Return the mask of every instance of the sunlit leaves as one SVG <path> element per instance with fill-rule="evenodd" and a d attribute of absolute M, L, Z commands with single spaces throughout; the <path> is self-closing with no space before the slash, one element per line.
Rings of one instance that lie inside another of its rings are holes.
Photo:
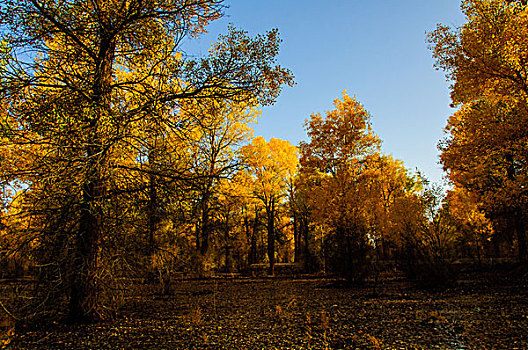
<path fill-rule="evenodd" d="M 241 149 L 241 153 L 244 160 L 248 167 L 250 173 L 254 178 L 255 195 L 260 198 L 265 202 L 272 201 L 278 203 L 286 195 L 287 183 L 293 179 L 298 162 L 296 147 L 292 146 L 288 141 L 273 138 L 267 143 L 264 138 L 259 136 L 253 139 L 251 143 Z"/>
<path fill-rule="evenodd" d="M 0 96 L 6 101 L 6 119 L 12 130 L 1 146 L 16 148 L 24 144 L 24 162 L 17 162 L 8 176 L 27 181 L 33 216 L 43 220 L 32 220 L 36 230 L 44 230 L 49 237 L 71 246 L 64 250 L 66 260 L 71 259 L 71 289 L 57 289 L 70 294 L 71 318 L 80 318 L 97 312 L 98 294 L 95 278 L 110 247 L 119 247 L 119 224 L 124 232 L 142 232 L 125 221 L 127 217 L 140 216 L 142 198 L 147 197 L 151 216 L 163 208 L 155 190 L 157 186 L 170 184 L 173 191 L 183 191 L 183 184 L 194 190 L 200 182 L 188 179 L 217 179 L 232 175 L 236 163 L 236 150 L 252 133 L 247 125 L 256 115 L 256 102 L 269 103 L 275 101 L 283 84 L 292 84 L 292 73 L 276 64 L 279 41 L 277 30 L 252 38 L 242 31 L 231 29 L 204 59 L 185 54 L 180 45 L 185 38 L 194 37 L 205 30 L 206 25 L 222 15 L 223 5 L 221 0 L 134 0 L 84 1 L 25 0 L 1 2 L 0 7 L 0 24 L 3 38 Z M 64 261 L 47 264 L 54 259 L 52 254 L 46 257 L 45 266 L 62 267 Z M 149 188 L 149 195 L 145 196 L 145 185 Z M 68 234 L 71 240 L 65 240 L 62 234 Z M 129 193 L 140 194 L 134 199 Z"/>
<path fill-rule="evenodd" d="M 468 22 L 458 29 L 452 29 L 446 26 L 439 26 L 436 31 L 430 33 L 429 37 L 437 67 L 446 71 L 453 82 L 453 102 L 456 104 L 473 102 L 483 97 L 503 100 L 506 103 L 515 103 L 520 100 L 526 101 L 528 94 L 525 68 L 528 55 L 527 47 L 528 41 L 528 19 L 526 7 L 517 2 L 508 3 L 497 0 L 477 1 L 464 1 L 462 7 L 467 18 Z"/>
<path fill-rule="evenodd" d="M 526 127 L 528 119 L 528 77 L 526 73 L 528 66 L 528 7 L 522 2 L 514 1 L 508 2 L 493 0 L 466 0 L 462 6 L 468 22 L 456 30 L 441 25 L 429 37 L 437 67 L 443 69 L 453 81 L 452 96 L 453 103 L 461 107 L 449 118 L 446 130 L 448 137 L 440 143 L 441 160 L 458 193 L 469 192 L 473 200 L 485 211 L 489 218 L 494 218 L 494 224 L 500 226 L 499 216 L 513 222 L 517 234 L 520 257 L 526 259 L 525 213 L 527 202 L 525 187 L 527 183 L 527 138 Z"/>
<path fill-rule="evenodd" d="M 359 166 L 358 161 L 379 150 L 380 141 L 376 135 L 372 132 L 370 124 L 370 115 L 356 99 L 350 97 L 343 91 L 343 100 L 334 100 L 335 109 L 326 113 L 324 118 L 319 113 L 311 115 L 310 119 L 305 122 L 310 143 L 301 143 L 302 163 L 307 166 L 319 169 L 320 171 L 334 174 L 341 168 L 345 169 L 351 166 Z"/>
<path fill-rule="evenodd" d="M 381 154 L 380 146 L 381 142 L 370 126 L 370 115 L 357 100 L 343 93 L 343 99 L 334 101 L 335 109 L 327 112 L 325 118 L 319 114 L 312 114 L 306 125 L 309 141 L 301 144 L 301 174 L 297 189 L 310 211 L 311 219 L 324 234 L 326 245 L 325 251 L 330 255 L 328 263 L 339 273 L 349 279 L 360 280 L 366 276 L 369 252 L 381 241 L 393 241 L 395 222 L 393 207 L 403 198 L 412 198 L 420 188 L 420 181 L 408 173 L 401 161 Z M 421 207 L 408 207 L 408 211 L 417 210 L 416 215 L 422 215 Z"/>

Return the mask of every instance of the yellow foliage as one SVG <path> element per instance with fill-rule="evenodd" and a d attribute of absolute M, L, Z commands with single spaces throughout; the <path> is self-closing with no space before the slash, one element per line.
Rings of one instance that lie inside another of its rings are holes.
<path fill-rule="evenodd" d="M 310 142 L 301 144 L 302 181 L 300 185 L 309 188 L 308 197 L 314 220 L 318 223 L 324 225 L 329 233 L 338 226 L 347 230 L 365 232 L 371 241 L 380 238 L 390 231 L 391 224 L 389 212 L 396 199 L 421 190 L 420 182 L 408 173 L 400 160 L 396 160 L 391 156 L 382 155 L 380 148 L 381 142 L 372 130 L 370 124 L 370 116 L 360 103 L 343 92 L 343 98 L 334 100 L 335 109 L 326 113 L 325 119 L 319 114 L 312 114 L 306 125 Z"/>
<path fill-rule="evenodd" d="M 461 107 L 449 119 L 446 129 L 447 137 L 440 143 L 441 161 L 455 187 L 453 199 L 455 213 L 466 226 L 485 235 L 491 231 L 490 224 L 483 215 L 482 210 L 490 217 L 505 218 L 515 225 L 521 258 L 526 259 L 527 253 L 525 228 L 528 178 L 528 134 L 525 129 L 528 124 L 528 73 L 528 7 L 519 1 L 483 0 L 465 0 L 462 7 L 468 21 L 461 28 L 453 29 L 440 25 L 429 37 L 437 67 L 443 69 L 454 83 L 452 89 L 453 104 Z M 494 225 L 501 225 L 500 220 L 494 220 Z"/>
<path fill-rule="evenodd" d="M 251 143 L 240 150 L 245 163 L 249 166 L 250 171 L 254 188 L 254 194 L 265 203 L 273 203 L 278 204 L 281 199 L 285 197 L 287 188 L 287 184 L 293 182 L 293 178 L 298 164 L 297 149 L 287 141 L 273 138 L 267 143 L 263 137 L 260 136 L 253 139 Z"/>

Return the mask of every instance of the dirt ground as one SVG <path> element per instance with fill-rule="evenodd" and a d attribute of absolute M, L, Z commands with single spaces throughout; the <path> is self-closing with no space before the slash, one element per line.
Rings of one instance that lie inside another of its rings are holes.
<path fill-rule="evenodd" d="M 86 325 L 67 326 L 60 323 L 40 330 L 26 330 L 18 333 L 7 348 L 13 349 L 528 349 L 528 295 L 526 282 L 467 275 L 454 287 L 441 292 L 425 291 L 416 288 L 401 276 L 392 274 L 383 278 L 374 291 L 372 282 L 362 287 L 345 287 L 336 281 L 324 279 L 296 279 L 244 278 L 177 281 L 173 287 L 174 293 L 161 296 L 154 285 L 136 285 L 115 321 Z"/>

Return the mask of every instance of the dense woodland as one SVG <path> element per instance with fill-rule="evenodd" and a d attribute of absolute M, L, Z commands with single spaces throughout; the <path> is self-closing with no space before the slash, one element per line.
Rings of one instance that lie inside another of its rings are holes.
<path fill-rule="evenodd" d="M 0 280 L 21 279 L 33 283 L 30 292 L 20 289 L 22 297 L 0 294 L 0 314 L 23 323 L 49 318 L 78 322 L 113 319 L 123 305 L 125 292 L 134 284 L 147 284 L 168 295 L 178 288 L 175 281 L 183 277 L 206 278 L 233 273 L 249 276 L 306 275 L 331 276 L 355 285 L 376 279 L 382 272 L 396 269 L 419 286 L 436 288 L 454 285 L 461 266 L 479 268 L 509 261 L 526 273 L 527 260 L 528 178 L 528 8 L 522 1 L 464 0 L 461 5 L 468 21 L 459 29 L 441 25 L 427 37 L 437 68 L 444 71 L 452 85 L 452 103 L 457 109 L 447 122 L 445 138 L 439 142 L 441 161 L 451 185 L 447 188 L 430 183 L 417 171 L 406 169 L 402 161 L 381 152 L 381 139 L 371 127 L 371 116 L 359 101 L 345 92 L 334 101 L 334 110 L 309 115 L 305 123 L 307 141 L 295 146 L 284 140 L 254 136 L 251 125 L 260 117 L 260 108 L 275 102 L 283 86 L 295 86 L 293 73 L 277 64 L 280 41 L 277 29 L 252 37 L 234 26 L 212 46 L 208 56 L 196 58 L 180 50 L 183 40 L 205 31 L 208 24 L 224 14 L 223 0 L 4 0 L 0 2 L 1 43 L 0 48 L 0 173 L 1 195 L 0 226 Z"/>

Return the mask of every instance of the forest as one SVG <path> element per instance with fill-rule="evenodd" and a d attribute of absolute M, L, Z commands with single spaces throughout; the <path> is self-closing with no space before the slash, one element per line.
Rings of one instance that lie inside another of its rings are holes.
<path fill-rule="evenodd" d="M 277 29 L 253 36 L 231 25 L 203 57 L 187 55 L 181 44 L 205 32 L 209 24 L 226 14 L 224 0 L 0 0 L 0 349 L 177 349 L 194 348 L 397 349 L 519 349 L 528 348 L 528 236 L 528 72 L 528 6 L 525 1 L 463 0 L 460 5 L 467 21 L 460 27 L 439 24 L 426 38 L 437 69 L 443 71 L 451 85 L 452 113 L 437 147 L 449 186 L 432 183 L 418 170 L 407 169 L 402 161 L 382 151 L 381 139 L 372 128 L 372 116 L 357 97 L 338 91 L 330 111 L 315 111 L 305 120 L 306 140 L 295 146 L 286 140 L 254 136 L 253 128 L 265 106 L 274 105 L 284 87 L 295 87 L 294 73 L 277 62 L 281 40 Z"/>

